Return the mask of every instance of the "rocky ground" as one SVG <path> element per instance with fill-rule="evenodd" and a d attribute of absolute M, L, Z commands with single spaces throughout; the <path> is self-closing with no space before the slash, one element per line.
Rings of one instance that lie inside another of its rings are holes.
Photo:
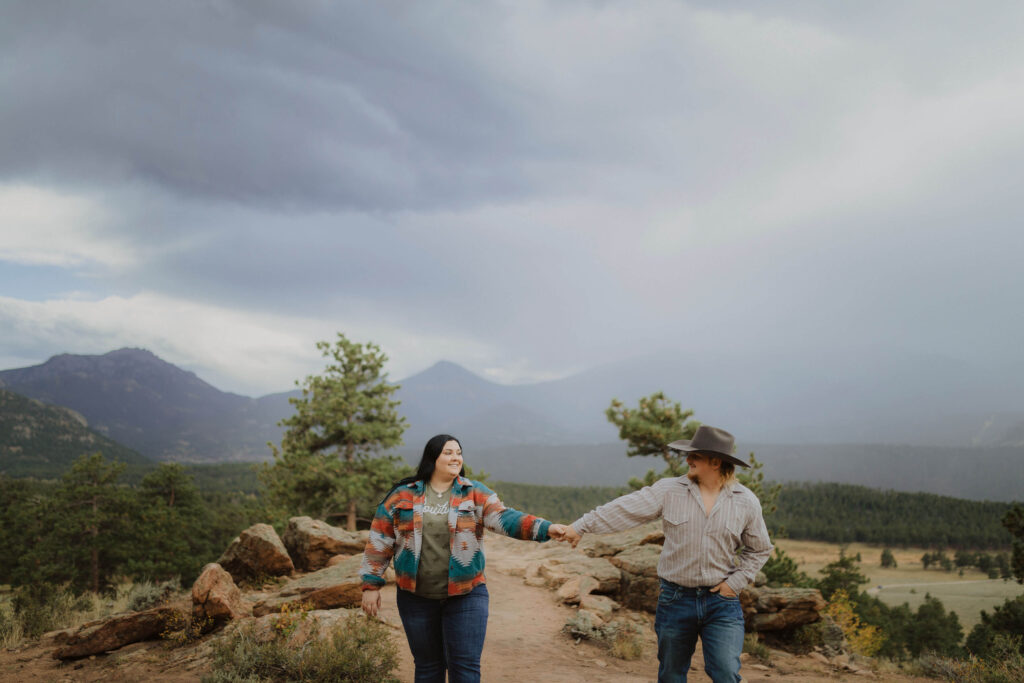
<path fill-rule="evenodd" d="M 517 683 L 548 681 L 562 683 L 635 682 L 656 680 L 657 665 L 652 616 L 648 611 L 627 609 L 605 596 L 588 596 L 587 592 L 601 584 L 603 571 L 592 555 L 600 556 L 608 538 L 590 537 L 577 551 L 562 543 L 534 544 L 488 534 L 486 542 L 490 615 L 482 663 L 484 681 Z M 210 671 L 210 643 L 221 635 L 216 631 L 189 645 L 173 646 L 157 637 L 135 642 L 108 652 L 56 660 L 54 652 L 76 645 L 75 634 L 54 634 L 12 651 L 0 652 L 0 681 L 147 681 L 194 682 Z M 312 573 L 295 572 L 294 579 L 265 585 L 265 589 L 233 596 L 223 587 L 207 587 L 172 606 L 186 611 L 196 601 L 211 613 L 234 612 L 234 621 L 258 619 L 269 624 L 282 603 L 313 597 L 318 617 L 331 621 L 347 613 L 355 595 L 341 576 L 351 575 L 355 557 L 316 571 L 332 554 L 285 535 L 289 552 Z M 889 670 L 880 671 L 862 662 L 851 662 L 843 654 L 829 659 L 819 652 L 801 657 L 773 649 L 768 665 L 746 657 L 742 673 L 746 681 L 785 681 L 792 683 L 819 681 L 926 681 Z M 579 614 L 579 600 L 597 622 L 617 621 L 636 625 L 643 653 L 631 662 L 611 656 L 606 646 L 564 633 L 564 625 Z M 400 655 L 397 677 L 402 681 L 413 680 L 413 665 L 395 607 L 394 584 L 385 587 L 381 617 L 389 626 Z M 689 681 L 708 681 L 698 646 Z M 591 574 L 570 584 L 565 573 L 583 566 L 593 567 Z M 224 562 L 239 572 L 238 554 L 225 553 Z M 319 530 L 348 544 L 352 541 L 339 532 Z M 629 538 L 634 544 L 651 530 L 644 530 Z M 211 568 L 210 581 L 220 576 Z M 89 640 L 79 637 L 79 648 Z"/>

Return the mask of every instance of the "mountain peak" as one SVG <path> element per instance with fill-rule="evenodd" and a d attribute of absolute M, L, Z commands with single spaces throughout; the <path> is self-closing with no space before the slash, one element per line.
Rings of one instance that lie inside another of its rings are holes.
<path fill-rule="evenodd" d="M 441 360 L 428 368 L 405 379 L 402 383 L 412 381 L 427 380 L 432 382 L 443 381 L 467 381 L 490 384 L 495 384 L 458 364 L 447 360 Z"/>

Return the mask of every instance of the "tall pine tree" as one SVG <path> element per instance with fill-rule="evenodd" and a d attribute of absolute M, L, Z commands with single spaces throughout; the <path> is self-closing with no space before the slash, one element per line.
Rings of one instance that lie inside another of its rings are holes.
<path fill-rule="evenodd" d="M 281 422 L 287 429 L 279 449 L 272 445 L 274 462 L 261 470 L 261 478 L 271 499 L 291 514 L 305 514 L 324 520 L 345 517 L 348 530 L 355 530 L 359 506 L 371 506 L 397 476 L 401 459 L 383 452 L 400 444 L 406 421 L 396 413 L 399 402 L 391 398 L 399 386 L 387 383 L 383 369 L 387 358 L 376 344 L 357 344 L 339 333 L 336 343 L 320 342 L 316 346 L 329 361 L 323 373 L 307 377 L 302 387 L 302 397 L 289 399 L 296 409 L 295 414 Z"/>
<path fill-rule="evenodd" d="M 115 575 L 121 571 L 128 548 L 124 541 L 129 532 L 128 525 L 134 514 L 134 505 L 129 489 L 118 484 L 118 479 L 125 467 L 123 463 L 106 460 L 99 452 L 78 458 L 63 476 L 60 485 L 54 493 L 47 514 L 49 531 L 31 551 L 30 563 L 38 567 L 40 579 L 55 582 L 69 581 L 73 587 L 98 592 L 111 586 Z"/>

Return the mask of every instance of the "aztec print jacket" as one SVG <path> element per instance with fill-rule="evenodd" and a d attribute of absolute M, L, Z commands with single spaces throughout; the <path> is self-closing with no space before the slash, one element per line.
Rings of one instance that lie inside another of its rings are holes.
<path fill-rule="evenodd" d="M 485 527 L 513 538 L 543 542 L 549 540 L 548 531 L 551 522 L 505 507 L 494 492 L 479 482 L 458 476 L 453 484 L 448 517 L 451 556 L 449 562 L 448 596 L 468 594 L 475 586 L 485 582 L 482 540 Z M 383 577 L 389 562 L 393 557 L 398 588 L 415 592 L 422 537 L 422 511 L 426 484 L 422 480 L 398 487 L 378 506 L 364 551 L 364 558 L 361 566 L 362 590 L 379 589 L 386 583 Z"/>

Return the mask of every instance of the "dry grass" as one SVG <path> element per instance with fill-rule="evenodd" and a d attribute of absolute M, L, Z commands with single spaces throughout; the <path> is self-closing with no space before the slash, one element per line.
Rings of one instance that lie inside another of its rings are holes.
<path fill-rule="evenodd" d="M 863 587 L 892 607 L 907 602 L 913 610 L 922 604 L 927 593 L 941 600 L 946 609 L 956 612 L 966 635 L 980 620 L 980 611 L 985 610 L 991 613 L 995 606 L 1024 593 L 1024 587 L 1014 581 L 992 580 L 975 568 L 966 569 L 962 578 L 956 570 L 949 572 L 937 569 L 924 570 L 921 560 L 922 555 L 930 551 L 923 548 L 891 548 L 897 562 L 897 568 L 882 568 L 879 561 L 883 547 L 854 542 L 846 547 L 847 555 L 861 554 L 860 569 L 871 581 Z M 815 578 L 820 578 L 819 569 L 838 558 L 839 544 L 787 539 L 779 539 L 777 544 L 800 565 L 801 570 Z M 954 551 L 947 550 L 947 554 L 952 558 Z"/>
<path fill-rule="evenodd" d="M 109 594 L 96 595 L 89 593 L 77 596 L 72 593 L 64 586 L 51 587 L 36 598 L 37 602 L 28 613 L 15 615 L 12 604 L 15 593 L 0 594 L 0 647 L 13 648 L 39 635 L 43 631 L 75 627 L 90 621 L 104 618 L 117 613 L 142 609 L 149 606 L 151 602 L 169 594 L 168 584 L 136 583 L 125 580 L 117 584 L 114 591 Z"/>

